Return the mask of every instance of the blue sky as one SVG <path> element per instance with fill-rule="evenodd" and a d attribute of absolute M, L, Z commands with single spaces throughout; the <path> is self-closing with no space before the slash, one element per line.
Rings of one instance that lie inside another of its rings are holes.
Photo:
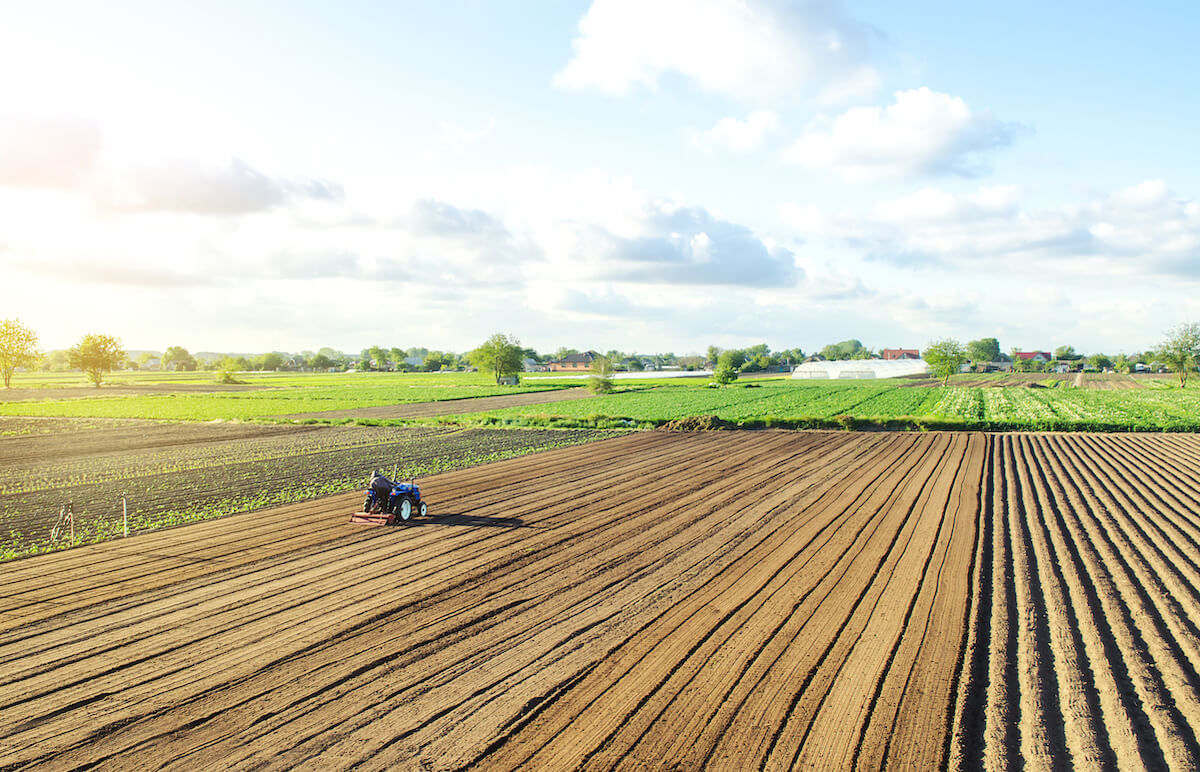
<path fill-rule="evenodd" d="M 46 348 L 67 347 L 87 331 L 115 333 L 131 348 L 255 351 L 416 345 L 464 351 L 498 330 L 514 334 L 529 346 L 689 352 L 759 343 L 810 350 L 852 336 L 872 347 L 923 346 L 934 338 L 996 336 L 1004 347 L 1116 352 L 1153 346 L 1170 326 L 1200 318 L 1200 211 L 1195 141 L 1200 125 L 1195 93 L 1197 11 L 1191 4 L 782 2 L 594 2 L 299 3 L 0 3 L 0 314 L 34 326 Z"/>

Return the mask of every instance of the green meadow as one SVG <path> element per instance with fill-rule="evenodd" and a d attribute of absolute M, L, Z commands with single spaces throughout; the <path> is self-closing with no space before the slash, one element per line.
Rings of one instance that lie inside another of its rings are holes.
<path fill-rule="evenodd" d="M 648 428 L 691 416 L 712 416 L 735 427 L 1112 431 L 1195 431 L 1200 429 L 1200 387 L 1178 388 L 1166 380 L 1140 380 L 1137 388 L 1110 391 L 1075 387 L 1065 381 L 1050 382 L 1050 387 L 989 385 L 989 379 L 973 376 L 960 386 L 941 387 L 902 379 L 883 381 L 797 381 L 786 377 L 743 379 L 728 387 L 715 388 L 703 378 L 618 380 L 612 393 L 579 400 L 515 407 L 429 419 L 368 421 L 372 423 L 438 423 L 543 427 Z M 206 373 L 115 374 L 111 384 L 97 390 L 84 386 L 81 378 L 22 376 L 13 383 L 25 398 L 0 402 L 0 415 L 33 417 L 126 418 L 185 421 L 289 421 L 292 414 L 483 397 L 578 387 L 587 380 L 527 376 L 519 386 L 496 386 L 485 373 L 373 373 L 317 374 L 275 373 L 246 375 L 243 390 L 206 392 Z M 34 386 L 56 390 L 38 400 Z"/>

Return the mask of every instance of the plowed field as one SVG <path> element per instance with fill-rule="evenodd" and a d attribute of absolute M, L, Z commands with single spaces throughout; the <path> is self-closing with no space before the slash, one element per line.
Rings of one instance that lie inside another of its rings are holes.
<path fill-rule="evenodd" d="M 0 567 L 0 768 L 74 767 L 455 769 L 714 769 L 1012 767 L 1197 768 L 1200 596 L 1200 444 L 1194 436 L 648 432 L 433 476 L 421 481 L 432 516 L 406 528 L 355 527 L 345 522 L 358 496 L 332 497 L 23 560 Z"/>
<path fill-rule="evenodd" d="M 979 601 L 974 612 L 969 683 L 964 695 L 955 759 L 967 768 L 1016 766 L 1021 759 L 1033 768 L 1062 767 L 1068 759 L 1080 769 L 1200 769 L 1200 746 L 1195 733 L 1200 726 L 1200 499 L 1200 443 L 1195 436 L 1005 435 L 993 437 L 986 469 L 978 560 Z"/>

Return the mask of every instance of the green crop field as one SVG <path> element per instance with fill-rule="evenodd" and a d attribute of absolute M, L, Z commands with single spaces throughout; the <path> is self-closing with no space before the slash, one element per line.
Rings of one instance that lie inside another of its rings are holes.
<path fill-rule="evenodd" d="M 953 386 L 947 387 L 912 387 L 902 382 L 857 381 L 801 382 L 779 379 L 715 389 L 698 385 L 663 385 L 566 403 L 507 408 L 478 414 L 441 418 L 441 422 L 544 426 L 651 426 L 690 416 L 711 415 L 741 427 L 947 429 L 1099 431 L 1200 431 L 1200 388 L 1177 389 L 1159 380 L 1145 388 L 1114 391 L 1079 389 L 1061 385 L 1055 388 Z"/>
<path fill-rule="evenodd" d="M 56 393 L 53 399 L 0 402 L 0 415 L 17 416 L 124 418 L 191 421 L 267 419 L 299 413 L 452 400 L 568 388 L 576 384 L 552 382 L 523 384 L 519 386 L 497 386 L 484 374 L 431 374 L 350 373 L 346 374 L 272 374 L 246 378 L 246 385 L 262 387 L 254 390 L 220 392 L 174 391 L 161 387 L 151 393 L 121 393 L 109 395 L 106 389 L 161 383 L 149 380 L 97 389 L 82 387 L 67 399 Z"/>
<path fill-rule="evenodd" d="M 618 380 L 614 393 L 580 400 L 506 408 L 442 418 L 359 420 L 364 423 L 404 424 L 415 423 L 600 428 L 646 428 L 693 416 L 711 416 L 740 427 L 1118 431 L 1200 431 L 1200 389 L 1195 384 L 1180 390 L 1168 380 L 1140 379 L 1124 390 L 1077 388 L 1064 376 L 1038 380 L 1010 375 L 985 376 L 971 375 L 946 388 L 908 380 L 866 381 L 797 381 L 784 376 L 739 381 L 727 388 L 711 388 L 706 379 Z M 133 418 L 180 421 L 243 421 L 290 422 L 296 414 L 506 395 L 576 387 L 583 379 L 524 378 L 520 386 L 495 386 L 486 374 L 403 374 L 381 373 L 317 374 L 272 373 L 246 376 L 245 390 L 208 392 L 193 372 L 191 380 L 153 380 L 159 376 L 133 374 L 130 381 L 97 390 L 80 387 L 65 397 L 56 383 L 43 399 L 26 387 L 23 398 L 0 402 L 0 416 L 98 418 Z"/>

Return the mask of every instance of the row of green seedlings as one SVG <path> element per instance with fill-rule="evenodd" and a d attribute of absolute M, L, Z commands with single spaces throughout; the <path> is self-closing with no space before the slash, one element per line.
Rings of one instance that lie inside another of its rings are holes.
<path fill-rule="evenodd" d="M 122 495 L 122 522 L 118 524 L 106 518 L 97 518 L 85 523 L 74 523 L 72 506 L 65 504 L 48 537 L 35 538 L 26 542 L 25 533 L 10 530 L 7 541 L 0 545 L 0 561 L 58 550 L 163 528 L 186 524 L 355 490 L 365 486 L 365 480 L 357 474 L 305 485 L 288 485 L 276 490 L 266 490 L 250 496 L 242 496 L 151 513 L 129 512 L 127 496 Z M 394 468 L 393 478 L 410 479 L 520 456 L 539 451 L 579 444 L 596 438 L 576 436 L 534 446 L 515 446 L 483 453 L 458 454 Z"/>
<path fill-rule="evenodd" d="M 122 469 L 90 469 L 85 473 L 54 470 L 42 475 L 23 474 L 18 478 L 7 483 L 0 481 L 0 495 L 12 495 L 42 490 L 49 486 L 74 486 L 104 482 L 131 481 L 159 475 L 199 471 L 225 465 L 231 452 L 225 442 L 219 447 L 198 452 L 192 447 L 164 452 L 157 452 L 146 460 Z M 378 446 L 378 437 L 359 437 L 349 434 L 314 442 L 307 438 L 302 442 L 294 441 L 287 445 L 288 451 L 281 450 L 277 438 L 256 439 L 245 443 L 239 443 L 237 450 L 238 462 L 267 461 L 294 457 L 297 452 L 311 454 Z M 427 436 L 405 437 L 399 442 L 389 440 L 389 444 L 417 444 L 431 435 L 447 434 L 447 428 L 430 428 Z"/>
<path fill-rule="evenodd" d="M 1168 419 L 1153 422 L 1124 420 L 1112 415 L 1078 419 L 1060 417 L 1010 420 L 979 417 L 976 405 L 972 416 L 934 415 L 863 416 L 844 413 L 828 416 L 765 415 L 735 420 L 725 420 L 716 415 L 691 416 L 695 418 L 710 418 L 740 429 L 827 429 L 909 431 L 1053 431 L 1117 433 L 1126 432 L 1200 432 L 1200 420 Z M 475 415 L 467 420 L 476 425 L 530 428 L 625 430 L 650 430 L 667 425 L 673 419 L 645 419 L 626 416 L 595 414 L 584 416 L 569 416 L 542 414 L 511 416 Z"/>

